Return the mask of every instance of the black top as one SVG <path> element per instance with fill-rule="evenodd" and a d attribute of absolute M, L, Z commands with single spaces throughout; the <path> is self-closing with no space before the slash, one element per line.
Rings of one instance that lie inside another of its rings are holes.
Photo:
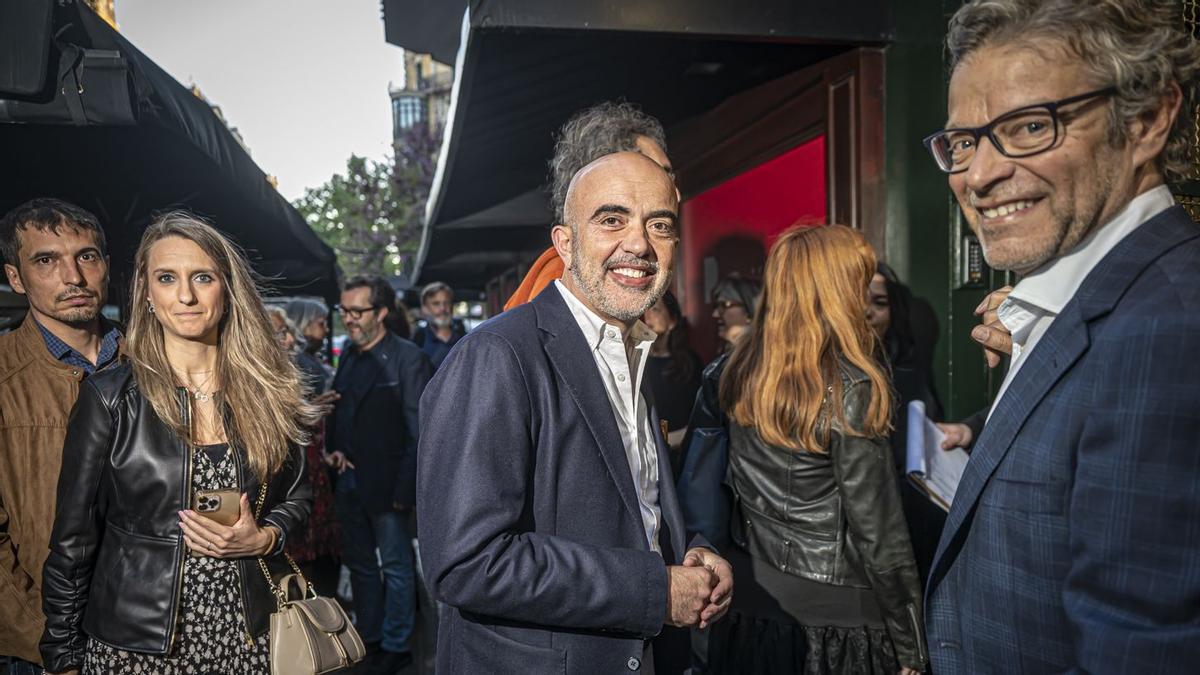
<path fill-rule="evenodd" d="M 654 404 L 661 420 L 667 421 L 669 430 L 675 430 L 686 427 L 700 386 L 702 372 L 704 367 L 699 357 L 689 350 L 687 354 L 692 364 L 691 376 L 682 380 L 667 376 L 665 372 L 672 362 L 669 356 L 649 356 L 644 373 L 644 378 L 650 389 L 654 398 Z"/>
<path fill-rule="evenodd" d="M 355 409 L 373 385 L 376 373 L 382 368 L 372 350 L 363 351 L 353 347 L 344 354 L 341 368 L 345 371 L 338 380 L 337 388 L 341 397 L 339 404 L 343 409 Z M 333 430 L 333 449 L 348 453 L 352 452 L 352 439 L 354 435 L 355 418 L 351 415 L 341 415 L 336 418 Z"/>
<path fill-rule="evenodd" d="M 224 457 L 229 447 L 227 443 L 220 443 L 222 444 L 202 445 L 197 446 L 198 448 L 206 453 L 214 466 L 220 463 L 220 462 Z"/>

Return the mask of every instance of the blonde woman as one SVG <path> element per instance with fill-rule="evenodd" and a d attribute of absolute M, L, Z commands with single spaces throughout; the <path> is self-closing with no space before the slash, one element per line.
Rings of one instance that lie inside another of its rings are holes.
<path fill-rule="evenodd" d="M 171 212 L 156 219 L 144 233 L 136 256 L 125 364 L 84 381 L 68 427 L 55 524 L 43 580 L 46 627 L 40 648 L 48 672 L 268 673 L 268 620 L 276 604 L 256 560 L 262 555 L 275 564 L 289 533 L 300 531 L 312 508 L 303 450 L 307 429 L 318 420 L 318 412 L 305 402 L 297 370 L 276 342 L 246 260 L 234 245 L 210 225 L 184 212 Z"/>
<path fill-rule="evenodd" d="M 735 673 L 917 673 L 927 664 L 922 632 L 920 586 L 900 502 L 888 441 L 891 402 L 887 377 L 873 357 L 876 339 L 867 321 L 867 290 L 876 266 L 875 255 L 861 234 L 842 226 L 786 230 L 773 247 L 766 264 L 765 284 L 747 333 L 734 346 L 726 361 L 706 370 L 705 394 L 717 393 L 728 436 L 729 473 L 736 498 L 729 555 L 739 587 L 726 621 L 714 625 L 709 656 L 712 671 Z"/>

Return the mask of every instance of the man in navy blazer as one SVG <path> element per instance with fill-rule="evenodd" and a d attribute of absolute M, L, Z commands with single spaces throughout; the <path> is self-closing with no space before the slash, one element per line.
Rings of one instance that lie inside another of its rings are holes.
<path fill-rule="evenodd" d="M 531 302 L 484 323 L 457 344 L 428 387 L 421 403 L 422 434 L 418 456 L 419 541 L 423 568 L 436 596 L 450 608 L 440 618 L 437 664 L 438 673 L 584 673 L 657 672 L 675 672 L 686 655 L 686 640 L 675 641 L 675 653 L 658 637 L 666 626 L 703 626 L 725 614 L 732 591 L 731 567 L 700 540 L 687 544 L 660 426 L 642 391 L 641 372 L 654 335 L 638 318 L 668 287 L 678 238 L 675 184 L 657 163 L 633 151 L 604 156 L 577 172 L 568 191 L 565 224 L 554 227 L 552 239 L 568 270 Z"/>
<path fill-rule="evenodd" d="M 951 64 L 947 129 L 926 139 L 993 267 L 1016 272 L 1021 278 L 997 312 L 1013 339 L 1012 363 L 957 490 L 927 587 L 927 625 L 934 671 L 939 674 L 1001 672 L 1192 673 L 1200 662 L 1200 320 L 1200 231 L 1164 185 L 1186 172 L 1200 52 L 1169 1 L 992 0 L 967 3 L 951 20 L 947 41 Z"/>

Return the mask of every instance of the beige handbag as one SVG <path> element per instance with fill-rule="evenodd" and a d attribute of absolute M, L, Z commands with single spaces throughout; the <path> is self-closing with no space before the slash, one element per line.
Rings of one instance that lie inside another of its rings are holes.
<path fill-rule="evenodd" d="M 340 605 L 333 599 L 317 596 L 291 557 L 283 553 L 294 572 L 284 576 L 276 586 L 264 561 L 260 556 L 258 564 L 277 600 L 277 611 L 270 616 L 269 655 L 272 675 L 317 675 L 340 669 L 361 661 L 365 656 L 365 647 L 360 637 Z M 300 599 L 290 600 L 290 593 L 293 583 L 300 588 Z M 265 490 L 261 490 L 257 513 L 261 513 Z"/>

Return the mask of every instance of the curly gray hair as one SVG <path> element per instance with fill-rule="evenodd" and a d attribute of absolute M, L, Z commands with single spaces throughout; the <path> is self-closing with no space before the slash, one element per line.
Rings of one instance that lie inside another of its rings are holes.
<path fill-rule="evenodd" d="M 565 219 L 564 208 L 566 195 L 571 179 L 579 170 L 603 156 L 622 151 L 637 151 L 637 137 L 645 136 L 656 142 L 666 154 L 667 148 L 663 126 L 657 119 L 643 112 L 634 104 L 622 101 L 601 103 L 577 113 L 563 126 L 556 141 L 554 155 L 549 163 L 550 175 L 550 192 L 556 223 L 563 223 Z"/>
<path fill-rule="evenodd" d="M 1111 142 L 1119 146 L 1126 139 L 1128 121 L 1156 107 L 1172 82 L 1177 82 L 1183 91 L 1182 107 L 1169 136 L 1163 153 L 1157 158 L 1157 166 L 1167 180 L 1179 180 L 1191 171 L 1197 97 L 1195 80 L 1200 67 L 1200 48 L 1191 34 L 1183 28 L 1182 16 L 1177 3 L 1170 0 L 975 0 L 962 6 L 950 20 L 946 42 L 950 72 L 972 53 L 987 46 L 1056 43 L 1078 57 L 1099 82 L 1110 83 L 1118 90 L 1110 111 Z"/>

